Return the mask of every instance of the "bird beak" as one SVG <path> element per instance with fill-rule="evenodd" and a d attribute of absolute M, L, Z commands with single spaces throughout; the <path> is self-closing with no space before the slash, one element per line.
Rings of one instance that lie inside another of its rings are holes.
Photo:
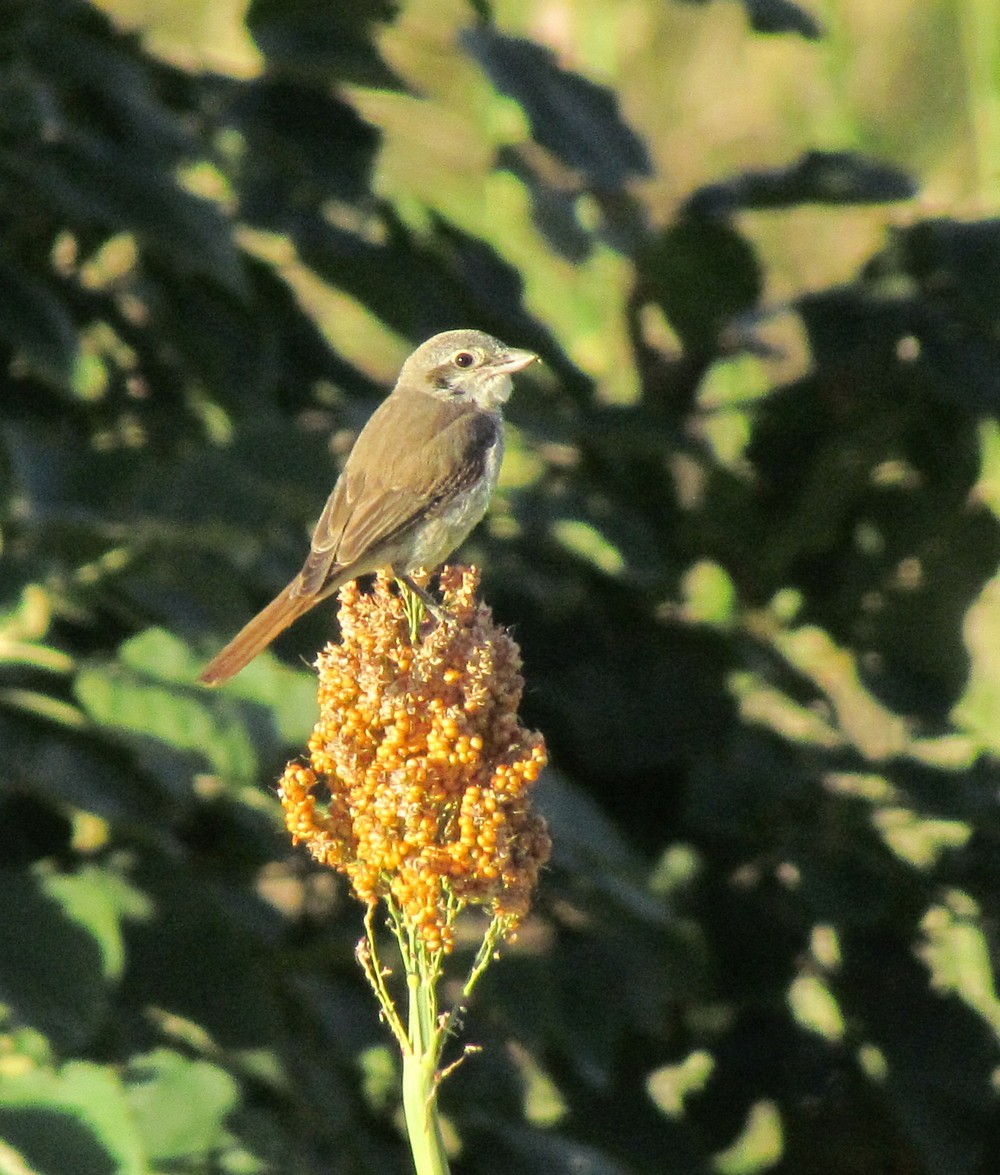
<path fill-rule="evenodd" d="M 539 357 L 535 353 L 525 350 L 510 348 L 506 352 L 502 360 L 495 365 L 495 371 L 506 374 L 513 374 L 524 369 L 534 362 L 538 361 Z"/>

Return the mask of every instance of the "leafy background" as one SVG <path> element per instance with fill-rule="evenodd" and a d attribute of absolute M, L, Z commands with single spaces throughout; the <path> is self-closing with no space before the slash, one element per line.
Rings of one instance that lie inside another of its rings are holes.
<path fill-rule="evenodd" d="M 991 0 L 494 0 L 44 0 L 3 0 L 0 11 L 0 1172 L 405 1173 L 393 1053 L 352 960 L 360 909 L 284 839 L 273 786 L 282 764 L 302 747 L 314 713 L 308 660 L 331 632 L 331 612 L 317 609 L 224 691 L 195 687 L 197 666 L 294 572 L 339 460 L 413 344 L 441 328 L 472 324 L 541 353 L 546 365 L 518 382 L 501 493 L 464 553 L 484 565 L 486 597 L 523 646 L 528 684 L 523 717 L 546 732 L 554 763 L 539 792 L 557 847 L 534 914 L 465 1017 L 464 1038 L 485 1046 L 444 1087 L 456 1173 L 584 1172 L 588 1175 L 983 1175 L 996 1169 L 999 1006 L 994 979 L 1000 870 L 1000 524 L 1000 19 Z"/>

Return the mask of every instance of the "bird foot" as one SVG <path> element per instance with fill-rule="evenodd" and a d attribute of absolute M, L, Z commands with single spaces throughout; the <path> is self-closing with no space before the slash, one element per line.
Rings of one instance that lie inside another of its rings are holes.
<path fill-rule="evenodd" d="M 406 613 L 409 624 L 411 641 L 416 641 L 419 637 L 419 628 L 428 613 L 437 623 L 443 623 L 450 618 L 446 610 L 442 608 L 424 588 L 417 584 L 407 575 L 396 576 L 401 589 Z"/>

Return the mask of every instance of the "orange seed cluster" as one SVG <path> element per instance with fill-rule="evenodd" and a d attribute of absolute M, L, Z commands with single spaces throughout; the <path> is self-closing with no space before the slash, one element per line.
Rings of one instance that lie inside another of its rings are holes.
<path fill-rule="evenodd" d="M 294 840 L 306 844 L 316 858 L 346 874 L 358 899 L 368 903 L 389 895 L 430 947 L 451 948 L 450 904 L 483 904 L 513 924 L 526 913 L 537 877 L 551 850 L 543 819 L 530 810 L 530 791 L 547 759 L 542 735 L 524 730 L 517 716 L 523 688 L 517 644 L 493 622 L 489 608 L 475 600 L 479 574 L 473 568 L 445 568 L 440 575 L 447 620 L 435 624 L 421 640 L 411 643 L 403 603 L 386 576 L 379 576 L 370 595 L 351 583 L 340 590 L 341 643 L 328 645 L 318 658 L 320 718 L 309 741 L 309 764 L 289 763 L 279 785 L 288 828 Z"/>

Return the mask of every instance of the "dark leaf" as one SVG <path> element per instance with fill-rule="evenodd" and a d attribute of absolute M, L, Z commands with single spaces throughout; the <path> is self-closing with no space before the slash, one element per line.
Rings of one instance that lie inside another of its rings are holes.
<path fill-rule="evenodd" d="M 750 18 L 751 25 L 756 31 L 767 34 L 790 33 L 797 33 L 807 39 L 814 40 L 820 38 L 823 32 L 822 26 L 809 12 L 799 5 L 788 0 L 742 0 Z"/>
<path fill-rule="evenodd" d="M 128 152 L 131 159 L 166 168 L 184 158 L 200 153 L 200 144 L 156 93 L 154 76 L 136 49 L 134 42 L 107 28 L 82 28 L 84 21 L 57 17 L 27 24 L 25 50 L 53 105 L 48 118 L 49 130 L 56 121 L 83 134 L 95 132 Z M 80 7 L 74 15 L 84 14 Z"/>
<path fill-rule="evenodd" d="M 318 215 L 321 204 L 331 200 L 363 204 L 371 199 L 370 174 L 380 137 L 375 128 L 363 121 L 354 108 L 328 92 L 324 86 L 266 77 L 248 85 L 219 81 L 219 99 L 224 102 L 227 121 L 241 130 L 247 142 L 239 178 L 243 214 L 250 222 L 275 230 L 292 230 L 300 217 Z"/>
<path fill-rule="evenodd" d="M 470 320 L 545 353 L 564 380 L 579 380 L 579 375 L 562 356 L 552 336 L 526 311 L 522 299 L 522 282 L 515 268 L 487 244 L 444 222 L 434 222 L 430 233 L 421 239 L 392 216 L 386 219 L 384 239 L 376 243 L 344 230 L 314 224 L 298 238 L 302 258 L 326 280 L 356 297 L 400 333 L 415 340 Z"/>
<path fill-rule="evenodd" d="M 249 30 L 272 66 L 287 74 L 304 76 L 317 81 L 347 82 L 386 89 L 402 89 L 400 80 L 379 55 L 376 45 L 377 25 L 393 21 L 398 8 L 396 0 L 342 0 L 334 5 L 322 0 L 253 0 L 246 17 Z"/>
<path fill-rule="evenodd" d="M 840 370 L 843 365 L 856 364 L 870 368 L 876 364 L 880 367 L 896 362 L 898 340 L 905 335 L 910 324 L 910 307 L 905 303 L 874 297 L 863 288 L 849 286 L 806 295 L 799 299 L 798 306 L 808 333 L 812 352 L 822 369 Z"/>
<path fill-rule="evenodd" d="M 135 162 L 126 151 L 94 138 L 80 137 L 57 142 L 35 144 L 29 151 L 4 151 L 0 156 L 0 171 L 16 176 L 31 191 L 52 205 L 61 218 L 100 226 L 110 232 L 127 231 L 134 233 L 142 244 L 170 260 L 183 271 L 210 278 L 232 293 L 241 295 L 245 289 L 245 280 L 228 221 L 217 206 L 182 189 L 172 177 Z"/>
<path fill-rule="evenodd" d="M 535 797 L 538 809 L 548 822 L 553 839 L 553 861 L 570 873 L 589 876 L 593 885 L 604 890 L 608 898 L 631 916 L 662 929 L 668 920 L 662 903 L 646 888 L 643 864 L 605 815 L 589 797 L 550 769 L 539 783 Z"/>
<path fill-rule="evenodd" d="M 79 353 L 73 321 L 65 304 L 50 284 L 13 262 L 0 261 L 0 338 L 14 353 L 22 356 L 34 372 L 60 389 L 70 389 Z"/>
<path fill-rule="evenodd" d="M 788 0 L 741 0 L 747 12 L 752 29 L 766 34 L 787 33 L 797 33 L 808 39 L 818 39 L 822 34 L 822 27 L 816 19 L 798 4 Z M 683 2 L 701 5 L 707 5 L 712 0 L 683 0 Z"/>
<path fill-rule="evenodd" d="M 637 260 L 641 293 L 644 298 L 658 303 L 688 348 L 694 351 L 712 350 L 719 332 L 730 318 L 753 307 L 760 295 L 762 279 L 753 249 L 746 239 L 733 228 L 723 223 L 690 218 L 679 221 L 649 241 Z"/>
<path fill-rule="evenodd" d="M 0 905 L 0 996 L 21 1022 L 34 1026 L 46 1034 L 60 1051 L 73 1051 L 87 1044 L 100 1028 L 107 1011 L 111 983 L 119 977 L 123 964 L 119 924 L 121 911 L 114 889 L 103 872 L 92 868 L 75 875 L 40 874 L 5 871 L 2 878 L 5 900 Z"/>
<path fill-rule="evenodd" d="M 582 264 L 591 255 L 594 244 L 591 234 L 582 226 L 578 215 L 579 189 L 575 186 L 558 186 L 546 182 L 520 151 L 510 147 L 503 147 L 498 154 L 498 164 L 517 176 L 530 192 L 532 197 L 532 219 L 549 244 L 558 254 L 574 264 Z"/>
<path fill-rule="evenodd" d="M 833 152 L 809 151 L 796 162 L 785 168 L 748 172 L 729 180 L 704 186 L 689 197 L 682 208 L 691 216 L 726 216 L 740 209 L 762 209 L 787 207 L 810 203 L 837 205 L 893 202 L 912 198 L 917 190 L 914 181 L 900 169 L 889 164 L 867 159 L 854 152 Z"/>
<path fill-rule="evenodd" d="M 534 139 L 573 168 L 578 168 L 597 188 L 614 189 L 623 186 L 630 177 L 650 175 L 652 167 L 644 144 L 622 118 L 613 92 L 559 66 L 552 51 L 523 39 L 505 36 L 483 25 L 463 32 L 461 42 L 501 92 L 519 101 L 529 119 Z"/>
<path fill-rule="evenodd" d="M 114 753 L 94 735 L 44 722 L 35 716 L 8 711 L 0 714 L 0 765 L 3 769 L 6 787 L 32 796 L 41 801 L 60 804 L 94 814 L 106 820 L 128 824 L 156 826 L 164 817 L 168 798 L 152 778 L 139 775 L 124 755 Z"/>
<path fill-rule="evenodd" d="M 913 956 L 908 944 L 882 935 L 852 939 L 845 954 L 844 981 L 850 991 L 852 1012 L 865 1017 L 865 1033 L 883 1052 L 888 1066 L 887 1089 L 906 1132 L 930 1175 L 976 1175 L 982 1168 L 984 1129 L 996 1107 L 992 1077 L 1000 1057 L 993 1029 L 956 996 L 940 994 L 929 989 L 927 974 Z"/>
<path fill-rule="evenodd" d="M 968 223 L 943 218 L 924 221 L 897 233 L 893 249 L 901 254 L 902 269 L 919 281 L 926 292 L 937 300 L 948 298 L 955 304 L 956 318 L 960 315 L 986 329 L 1000 322 L 1000 283 L 996 280 L 1000 267 L 1000 219 L 981 220 Z"/>
<path fill-rule="evenodd" d="M 151 1005 L 185 1017 L 203 1029 L 223 1048 L 263 1050 L 271 1048 L 281 1031 L 282 1019 L 278 1009 L 273 971 L 276 961 L 271 947 L 248 928 L 268 921 L 250 887 L 217 887 L 149 853 L 138 878 L 154 900 L 154 917 L 127 927 L 126 936 L 130 964 L 123 986 L 124 997 L 137 1009 Z"/>
<path fill-rule="evenodd" d="M 610 1154 L 556 1132 L 518 1128 L 509 1128 L 489 1133 L 478 1149 L 478 1169 L 486 1175 L 505 1175 L 516 1170 L 522 1175 L 629 1175 L 630 1168 L 614 1159 Z"/>

